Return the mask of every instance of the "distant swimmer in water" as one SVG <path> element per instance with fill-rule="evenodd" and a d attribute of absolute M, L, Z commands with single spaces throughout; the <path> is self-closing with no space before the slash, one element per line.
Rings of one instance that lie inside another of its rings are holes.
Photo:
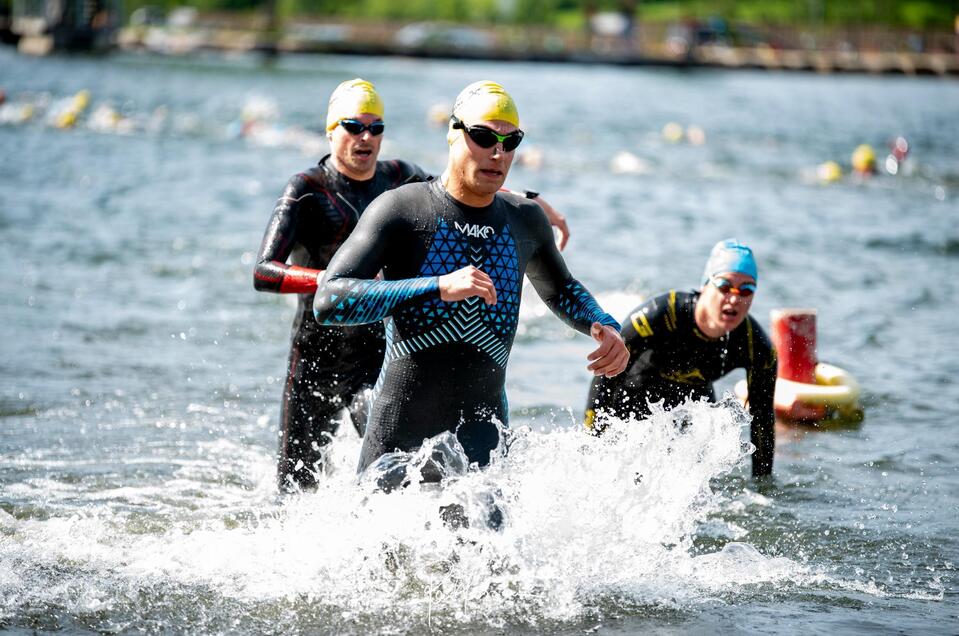
<path fill-rule="evenodd" d="M 469 462 L 485 466 L 500 441 L 500 424 L 508 423 L 505 383 L 506 366 L 516 331 L 524 273 L 549 308 L 572 327 L 595 338 L 600 345 L 589 357 L 588 369 L 598 375 L 616 376 L 625 367 L 628 355 L 615 320 L 601 309 L 589 292 L 569 272 L 555 244 L 549 224 L 541 209 L 522 197 L 500 192 L 523 134 L 515 102 L 499 84 L 486 81 L 471 84 L 456 98 L 448 124 L 449 159 L 442 177 L 429 183 L 404 185 L 381 196 L 368 208 L 350 237 L 330 262 L 313 302 L 318 323 L 330 325 L 358 325 L 386 319 L 386 357 L 376 386 L 358 468 L 362 472 L 386 454 L 417 450 L 425 440 L 447 431 L 454 433 Z M 382 270 L 383 280 L 374 278 Z"/>
<path fill-rule="evenodd" d="M 316 475 L 324 470 L 323 453 L 337 427 L 343 409 L 347 409 L 356 428 L 362 435 L 367 411 L 366 396 L 374 383 L 383 361 L 384 341 L 382 324 L 324 327 L 315 322 L 312 305 L 318 277 L 354 228 L 367 206 L 381 193 L 407 183 L 427 181 L 431 177 L 418 166 L 401 160 L 377 161 L 385 129 L 383 101 L 372 83 L 358 78 L 341 83 L 331 94 L 325 125 L 331 151 L 317 165 L 292 177 L 277 201 L 263 239 L 254 272 L 254 287 L 259 291 L 298 294 L 298 308 L 294 322 L 288 369 L 281 407 L 278 476 L 281 490 L 316 487 Z M 535 200 L 562 226 L 561 237 L 569 238 L 563 217 L 538 196 Z"/>
<path fill-rule="evenodd" d="M 670 291 L 644 303 L 631 312 L 621 331 L 629 350 L 629 361 L 626 372 L 614 378 L 598 377 L 591 383 L 585 417 L 585 427 L 599 434 L 609 418 L 640 418 L 650 415 L 649 403 L 662 400 L 669 410 L 690 398 L 716 401 L 712 383 L 736 368 L 745 368 L 747 376 L 751 417 L 751 440 L 756 447 L 752 467 L 753 476 L 769 475 L 772 470 L 775 442 L 773 399 L 777 372 L 777 360 L 774 347 L 757 322 L 748 313 L 757 286 L 758 272 L 752 251 L 732 238 L 715 244 L 707 263 L 700 290 L 693 292 Z"/>

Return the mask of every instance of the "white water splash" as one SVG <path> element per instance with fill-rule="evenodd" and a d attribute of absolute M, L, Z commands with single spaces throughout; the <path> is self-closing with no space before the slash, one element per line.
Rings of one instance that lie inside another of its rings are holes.
<path fill-rule="evenodd" d="M 536 624 L 583 620 L 635 606 L 688 606 L 743 585 L 801 577 L 805 569 L 786 559 L 769 559 L 746 544 L 730 544 L 715 554 L 695 556 L 691 544 L 698 527 L 722 499 L 710 489 L 710 480 L 729 471 L 747 456 L 739 437 L 748 417 L 734 404 L 691 403 L 680 409 L 692 426 L 675 426 L 674 413 L 654 412 L 648 422 L 619 423 L 599 439 L 572 428 L 540 433 L 524 427 L 511 432 L 509 451 L 484 470 L 447 478 L 443 485 L 415 484 L 386 495 L 365 482 L 358 484 L 353 471 L 360 441 L 353 437 L 338 437 L 331 450 L 335 469 L 315 493 L 296 495 L 274 504 L 268 456 L 249 457 L 228 469 L 259 474 L 257 486 L 213 485 L 196 466 L 181 472 L 171 482 L 149 494 L 176 504 L 147 528 L 98 494 L 81 512 L 62 518 L 18 520 L 4 516 L 0 549 L 0 595 L 5 615 L 15 614 L 19 606 L 52 603 L 79 612 L 120 602 L 135 589 L 203 589 L 242 603 L 305 603 L 334 624 L 403 629 L 416 626 Z M 442 522 L 438 509 L 453 502 L 462 505 L 470 526 L 453 530 Z M 500 532 L 486 528 L 490 496 L 506 517 Z M 207 450 L 219 462 L 230 454 L 222 441 Z M 124 495 L 125 501 L 142 507 L 145 498 Z M 34 570 L 29 577 L 15 573 L 27 562 Z"/>

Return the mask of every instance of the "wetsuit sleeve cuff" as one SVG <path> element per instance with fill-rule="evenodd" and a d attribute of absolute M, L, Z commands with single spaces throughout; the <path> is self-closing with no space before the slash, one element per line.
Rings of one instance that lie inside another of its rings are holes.
<path fill-rule="evenodd" d="M 306 268 L 297 266 L 290 266 L 286 268 L 280 287 L 280 293 L 311 293 L 315 292 L 319 283 L 319 277 L 324 271 L 310 268 Z"/>
<path fill-rule="evenodd" d="M 617 320 L 607 313 L 605 313 L 596 321 L 605 326 L 609 326 L 618 332 L 621 330 L 620 324 Z"/>

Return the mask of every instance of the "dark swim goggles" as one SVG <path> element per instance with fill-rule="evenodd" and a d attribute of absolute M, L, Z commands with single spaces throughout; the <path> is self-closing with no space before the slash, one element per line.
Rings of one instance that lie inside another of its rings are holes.
<path fill-rule="evenodd" d="M 745 283 L 735 288 L 730 280 L 720 277 L 711 279 L 712 284 L 724 295 L 732 293 L 741 297 L 748 297 L 755 293 L 757 286 L 753 283 Z"/>
<path fill-rule="evenodd" d="M 364 124 L 358 120 L 350 119 L 343 119 L 338 122 L 338 125 L 342 126 L 346 131 L 352 135 L 360 135 L 367 129 L 372 136 L 377 136 L 382 134 L 385 129 L 385 123 L 382 121 L 375 121 L 368 125 Z"/>
<path fill-rule="evenodd" d="M 523 131 L 518 129 L 505 135 L 501 135 L 487 127 L 479 125 L 475 126 L 470 126 L 464 123 L 455 115 L 451 115 L 452 124 L 452 128 L 463 130 L 465 134 L 469 136 L 472 141 L 482 148 L 492 148 L 498 143 L 502 143 L 505 152 L 510 152 L 516 149 L 521 142 L 524 136 Z"/>

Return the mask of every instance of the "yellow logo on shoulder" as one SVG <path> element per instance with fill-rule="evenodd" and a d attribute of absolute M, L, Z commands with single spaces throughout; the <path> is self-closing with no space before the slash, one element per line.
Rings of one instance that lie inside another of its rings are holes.
<path fill-rule="evenodd" d="M 653 335 L 653 331 L 644 311 L 640 310 L 632 314 L 630 317 L 631 322 L 638 335 L 645 338 Z"/>

